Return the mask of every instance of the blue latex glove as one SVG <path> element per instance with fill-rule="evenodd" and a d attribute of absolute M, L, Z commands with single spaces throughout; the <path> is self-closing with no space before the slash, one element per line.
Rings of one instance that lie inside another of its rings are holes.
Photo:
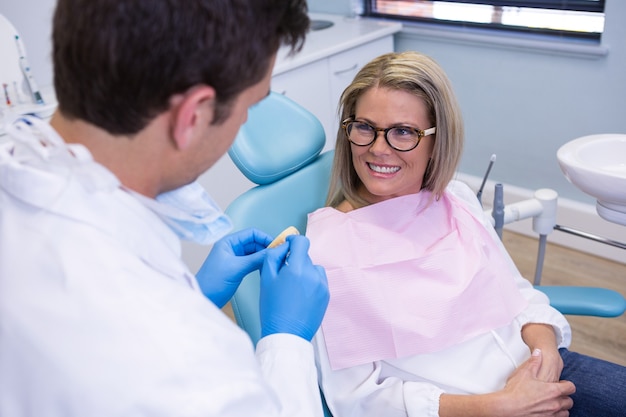
<path fill-rule="evenodd" d="M 217 306 L 221 308 L 231 299 L 243 279 L 248 273 L 261 268 L 265 259 L 264 249 L 272 241 L 272 237 L 259 230 L 249 228 L 226 236 L 216 242 L 197 274 L 196 277 L 203 294 Z"/>
<path fill-rule="evenodd" d="M 260 309 L 262 337 L 276 333 L 287 333 L 296 335 L 310 341 L 318 329 L 325 313 L 329 300 L 329 294 L 327 278 L 324 269 L 320 266 L 314 265 L 308 255 L 309 241 L 305 236 L 293 235 L 287 238 L 287 243 L 272 249 L 267 250 L 267 256 L 261 270 Z"/>

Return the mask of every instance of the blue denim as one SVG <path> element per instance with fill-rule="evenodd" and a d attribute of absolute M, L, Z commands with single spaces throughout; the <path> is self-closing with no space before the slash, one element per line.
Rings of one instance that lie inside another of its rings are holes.
<path fill-rule="evenodd" d="M 576 392 L 572 397 L 574 404 L 570 412 L 570 417 L 626 417 L 626 367 L 599 359 L 572 352 L 566 349 L 560 349 L 560 353 L 564 363 L 564 368 L 560 379 L 573 382 L 576 387 Z"/>

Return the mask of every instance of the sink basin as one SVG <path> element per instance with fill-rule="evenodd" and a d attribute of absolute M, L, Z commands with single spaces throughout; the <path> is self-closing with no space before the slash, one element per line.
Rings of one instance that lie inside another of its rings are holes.
<path fill-rule="evenodd" d="M 569 181 L 582 191 L 596 198 L 597 202 L 596 208 L 599 215 L 609 221 L 626 225 L 626 134 L 600 134 L 581 137 L 571 141 L 560 147 L 556 154 L 561 170 Z"/>
<path fill-rule="evenodd" d="M 311 19 L 311 24 L 310 28 L 312 31 L 316 31 L 321 30 L 332 27 L 334 24 L 334 22 L 326 20 L 319 20 L 313 19 L 312 21 Z"/>

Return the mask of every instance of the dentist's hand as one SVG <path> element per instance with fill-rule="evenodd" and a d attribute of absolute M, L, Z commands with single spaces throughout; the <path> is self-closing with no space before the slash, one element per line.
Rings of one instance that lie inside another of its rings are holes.
<path fill-rule="evenodd" d="M 261 268 L 265 258 L 265 252 L 262 252 L 271 241 L 272 237 L 256 229 L 246 229 L 226 236 L 216 242 L 196 276 L 202 292 L 219 308 L 223 307 L 232 297 L 243 279 L 248 273 Z"/>
<path fill-rule="evenodd" d="M 296 335 L 310 341 L 318 329 L 325 313 L 329 299 L 328 283 L 324 269 L 320 266 L 314 265 L 308 255 L 309 241 L 305 236 L 292 235 L 287 238 L 287 243 L 267 251 L 266 259 L 261 270 L 260 310 L 262 337 L 276 333 L 287 333 Z"/>

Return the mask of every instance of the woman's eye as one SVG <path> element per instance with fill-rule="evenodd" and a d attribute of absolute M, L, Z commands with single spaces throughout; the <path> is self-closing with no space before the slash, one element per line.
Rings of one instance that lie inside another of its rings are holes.
<path fill-rule="evenodd" d="M 397 127 L 395 128 L 394 129 L 394 135 L 401 136 L 411 136 L 415 135 L 415 133 L 413 129 L 401 127 Z"/>

